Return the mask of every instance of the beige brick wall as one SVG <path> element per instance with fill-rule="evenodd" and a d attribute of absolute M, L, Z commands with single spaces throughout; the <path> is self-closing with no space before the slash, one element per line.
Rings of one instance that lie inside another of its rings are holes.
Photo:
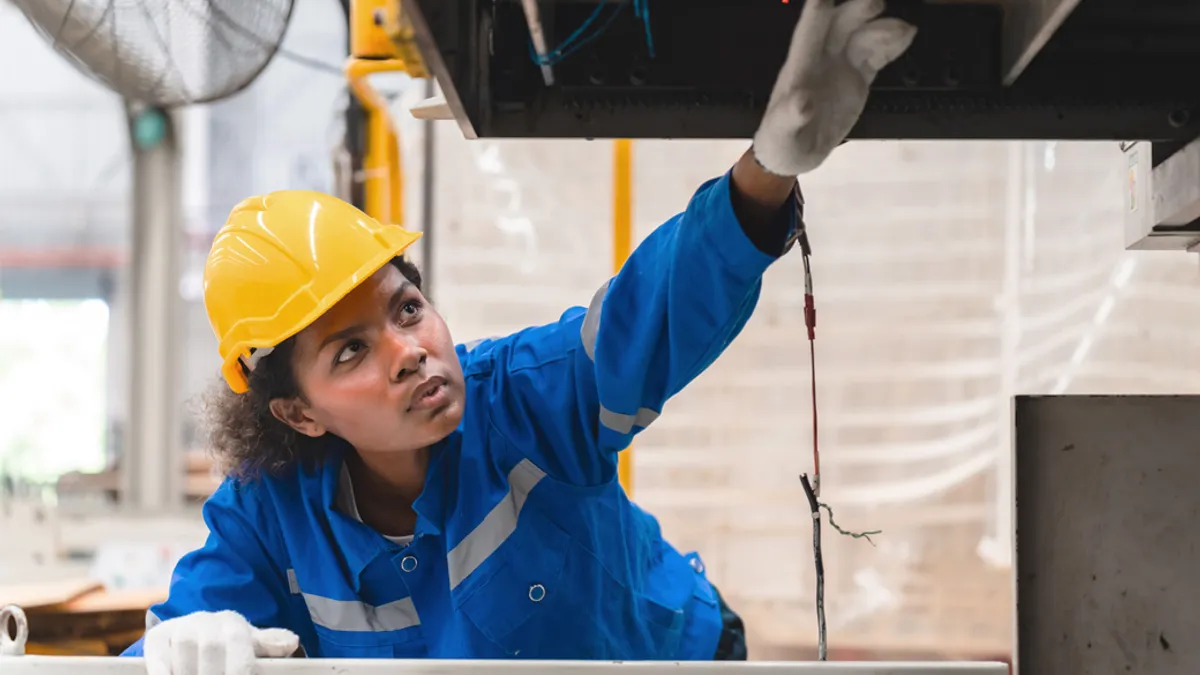
<path fill-rule="evenodd" d="M 1180 309 L 1196 302 L 1197 265 L 1190 256 L 1125 254 L 1121 249 L 1121 179 L 1115 145 L 948 143 L 851 143 L 816 174 L 805 178 L 819 317 L 818 364 L 825 497 L 847 528 L 885 530 L 872 544 L 824 532 L 830 641 L 839 646 L 981 655 L 1005 653 L 1012 621 L 1007 509 L 1010 497 L 1007 414 L 1009 397 L 1018 393 L 1194 390 L 1192 375 L 1171 368 L 1199 348 L 1189 341 L 1180 354 Z M 756 317 L 724 357 L 675 400 L 636 446 L 636 500 L 658 515 L 677 546 L 701 551 L 716 582 L 748 621 L 757 655 L 814 642 L 812 534 L 797 475 L 810 469 L 809 366 L 803 328 L 800 258 L 792 255 L 770 270 Z M 446 124 L 439 132 L 437 212 L 436 299 L 460 341 L 553 320 L 569 304 L 584 304 L 611 272 L 611 143 L 606 141 L 462 141 L 456 128 Z M 682 207 L 700 182 L 725 170 L 745 147 L 742 142 L 635 142 L 635 221 L 639 238 Z M 1133 280 L 1121 288 L 1109 282 L 1130 259 L 1136 259 Z M 1077 365 L 1071 357 L 1090 341 Z"/>

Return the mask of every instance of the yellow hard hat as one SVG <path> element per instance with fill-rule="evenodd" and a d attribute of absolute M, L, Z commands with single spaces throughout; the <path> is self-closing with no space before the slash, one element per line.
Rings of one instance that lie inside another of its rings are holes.
<path fill-rule="evenodd" d="M 214 240 L 204 271 L 204 300 L 208 317 L 217 339 L 224 378 L 234 392 L 243 393 L 249 388 L 245 370 L 253 368 L 252 354 L 261 355 L 309 325 L 362 282 L 421 237 L 420 233 L 381 223 L 350 204 L 329 195 L 310 191 L 280 191 L 244 200 L 236 206 Z"/>

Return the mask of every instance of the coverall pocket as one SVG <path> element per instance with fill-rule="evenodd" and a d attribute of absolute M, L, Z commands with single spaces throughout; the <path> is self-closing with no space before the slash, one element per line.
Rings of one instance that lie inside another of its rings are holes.
<path fill-rule="evenodd" d="M 625 588 L 608 572 L 598 558 L 536 508 L 528 503 L 520 515 L 521 525 L 497 551 L 487 574 L 461 599 L 460 610 L 491 645 L 494 653 L 474 653 L 475 658 L 642 659 L 668 658 L 677 651 L 685 614 Z"/>
<path fill-rule="evenodd" d="M 521 512 L 516 529 L 476 572 L 479 578 L 467 580 L 468 588 L 459 603 L 460 610 L 481 633 L 502 651 L 494 656 L 526 656 L 537 644 L 530 639 L 543 639 L 536 628 L 528 628 L 535 618 L 561 611 L 564 589 L 563 571 L 570 540 L 569 535 L 533 506 L 528 504 Z"/>
<path fill-rule="evenodd" d="M 357 632 L 332 630 L 319 625 L 314 626 L 321 654 L 309 656 L 328 658 L 389 658 L 425 656 L 424 647 L 420 641 L 413 641 L 412 628 L 401 631 L 379 632 Z"/>

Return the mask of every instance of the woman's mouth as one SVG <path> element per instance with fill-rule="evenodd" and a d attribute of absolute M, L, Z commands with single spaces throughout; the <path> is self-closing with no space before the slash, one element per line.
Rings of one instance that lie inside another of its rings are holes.
<path fill-rule="evenodd" d="M 444 404 L 448 396 L 445 378 L 438 376 L 432 376 L 418 386 L 414 393 L 408 410 L 426 410 L 435 408 Z"/>

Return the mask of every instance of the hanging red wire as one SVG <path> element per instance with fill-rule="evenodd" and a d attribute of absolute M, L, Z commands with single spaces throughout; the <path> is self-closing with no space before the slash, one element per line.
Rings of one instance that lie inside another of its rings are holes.
<path fill-rule="evenodd" d="M 813 550 L 816 575 L 815 600 L 818 628 L 818 660 L 823 661 L 827 659 L 827 635 L 824 602 L 824 570 L 821 546 L 821 521 L 819 496 L 820 486 L 820 470 L 818 414 L 815 367 L 815 339 L 816 315 L 811 268 L 811 248 L 807 235 L 803 209 L 804 201 L 798 183 L 795 190 L 797 226 L 796 242 L 801 248 L 804 279 L 804 318 L 809 345 L 811 398 L 813 471 L 811 482 L 807 474 L 801 474 L 800 481 L 810 508 L 813 528 Z"/>

